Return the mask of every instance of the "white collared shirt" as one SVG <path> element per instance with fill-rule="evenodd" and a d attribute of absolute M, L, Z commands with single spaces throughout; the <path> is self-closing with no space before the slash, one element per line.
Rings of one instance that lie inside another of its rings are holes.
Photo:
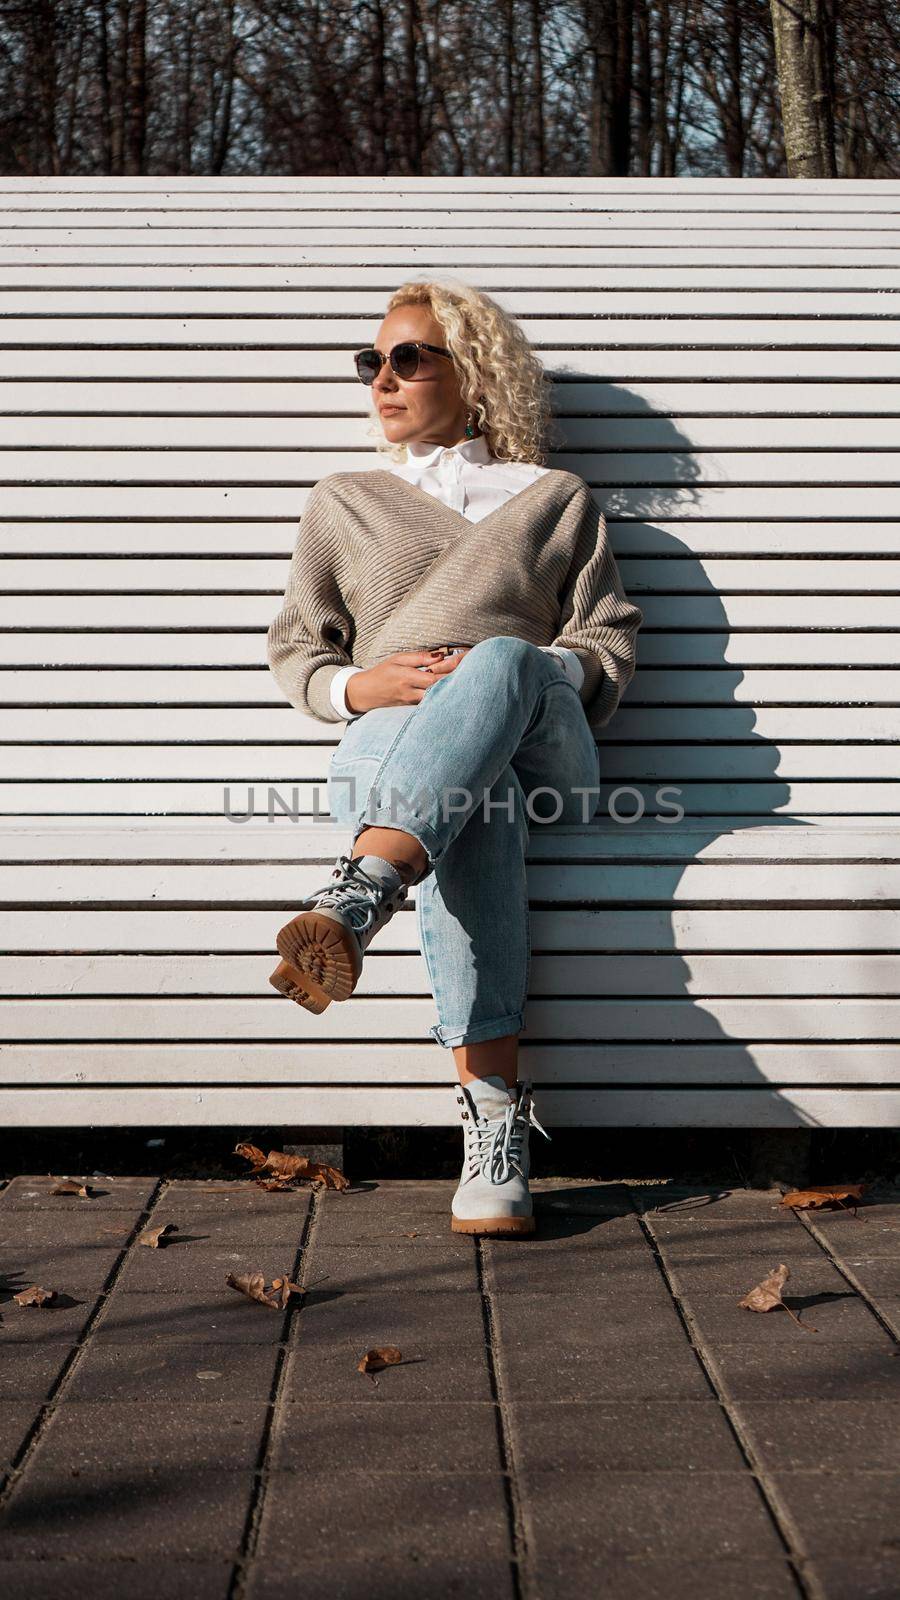
<path fill-rule="evenodd" d="M 414 441 L 407 441 L 407 462 L 390 464 L 389 470 L 439 499 L 472 522 L 476 522 L 503 504 L 550 469 L 534 463 L 501 461 L 492 455 L 483 434 L 461 440 L 451 447 Z M 333 678 L 330 691 L 331 702 L 341 718 L 351 720 L 362 713 L 353 712 L 346 703 L 344 692 L 348 677 L 364 668 L 351 665 L 341 669 Z M 567 647 L 549 645 L 538 647 L 559 657 L 570 683 L 578 690 L 583 682 L 583 667 L 576 653 Z"/>

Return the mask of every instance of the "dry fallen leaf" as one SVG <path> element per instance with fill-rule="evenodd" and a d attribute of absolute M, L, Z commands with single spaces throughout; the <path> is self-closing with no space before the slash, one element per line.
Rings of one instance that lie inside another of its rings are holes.
<path fill-rule="evenodd" d="M 37 1285 L 33 1285 L 13 1295 L 14 1300 L 21 1306 L 35 1305 L 40 1306 L 54 1299 L 57 1293 L 55 1289 L 47 1289 Z"/>
<path fill-rule="evenodd" d="M 50 1191 L 51 1195 L 75 1194 L 85 1198 L 93 1198 L 93 1193 L 92 1185 L 80 1183 L 76 1180 L 69 1179 L 62 1181 Z"/>
<path fill-rule="evenodd" d="M 357 1369 L 360 1373 L 369 1374 L 382 1370 L 386 1366 L 402 1362 L 403 1358 L 399 1348 L 391 1346 L 373 1348 L 367 1351 L 358 1364 Z M 373 1377 L 373 1382 L 378 1382 Z"/>
<path fill-rule="evenodd" d="M 158 1227 L 151 1227 L 144 1230 L 139 1237 L 137 1243 L 148 1247 L 159 1248 L 160 1238 L 169 1232 L 177 1232 L 177 1224 L 168 1222 Z"/>
<path fill-rule="evenodd" d="M 789 1275 L 789 1267 L 782 1263 L 763 1280 L 746 1294 L 737 1304 L 756 1312 L 767 1312 L 780 1306 L 806 1331 L 819 1331 L 801 1322 L 794 1312 L 782 1301 L 782 1291 Z"/>
<path fill-rule="evenodd" d="M 302 1182 L 311 1182 L 323 1187 L 343 1190 L 350 1187 L 349 1179 L 338 1169 L 326 1164 L 313 1162 L 307 1157 L 293 1155 L 271 1149 L 266 1156 L 259 1147 L 246 1143 L 238 1143 L 234 1153 L 253 1163 L 250 1174 L 260 1186 L 268 1190 L 292 1189 Z"/>
<path fill-rule="evenodd" d="M 283 1309 L 292 1293 L 304 1294 L 304 1289 L 285 1275 L 274 1278 L 269 1290 L 265 1286 L 265 1276 L 261 1273 L 236 1274 L 229 1272 L 224 1279 L 228 1285 L 255 1301 L 275 1309 Z"/>
<path fill-rule="evenodd" d="M 795 1210 L 804 1209 L 820 1209 L 831 1206 L 846 1210 L 852 1210 L 852 1215 L 859 1220 L 856 1203 L 867 1190 L 868 1185 L 864 1183 L 841 1186 L 812 1186 L 805 1189 L 791 1191 L 783 1195 L 780 1202 L 782 1207 Z M 851 1202 L 850 1208 L 843 1204 L 846 1199 Z"/>

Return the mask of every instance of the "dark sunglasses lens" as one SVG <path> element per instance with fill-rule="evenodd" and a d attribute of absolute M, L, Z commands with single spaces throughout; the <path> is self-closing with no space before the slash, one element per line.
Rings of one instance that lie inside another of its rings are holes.
<path fill-rule="evenodd" d="M 364 384 L 371 385 L 377 376 L 381 366 L 381 358 L 376 349 L 364 349 L 356 354 L 355 359 L 358 376 Z"/>
<path fill-rule="evenodd" d="M 408 378 L 414 375 L 418 367 L 419 361 L 419 350 L 415 342 L 403 342 L 394 346 L 391 355 L 391 364 L 396 374 L 402 378 Z"/>

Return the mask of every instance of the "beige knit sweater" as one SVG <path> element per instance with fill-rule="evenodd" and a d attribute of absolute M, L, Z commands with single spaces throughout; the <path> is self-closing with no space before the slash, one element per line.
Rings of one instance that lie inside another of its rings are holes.
<path fill-rule="evenodd" d="M 644 615 L 625 596 L 603 516 L 583 478 L 566 470 L 552 469 L 475 523 L 416 486 L 387 470 L 339 471 L 320 479 L 311 491 L 300 524 L 283 603 L 267 632 L 267 660 L 289 703 L 322 721 L 345 724 L 329 700 L 330 681 L 342 665 L 373 666 L 393 653 L 448 642 L 474 644 L 492 635 L 513 635 L 541 645 L 554 643 L 576 650 L 586 673 L 579 691 L 591 729 L 596 733 L 610 720 L 635 669 L 635 641 Z"/>

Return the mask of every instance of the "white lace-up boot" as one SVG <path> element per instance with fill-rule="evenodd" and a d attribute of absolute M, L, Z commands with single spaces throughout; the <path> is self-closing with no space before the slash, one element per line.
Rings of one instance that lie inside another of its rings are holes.
<path fill-rule="evenodd" d="M 361 974 L 364 952 L 377 932 L 384 927 L 405 899 L 410 874 L 404 874 L 387 861 L 371 854 L 356 858 L 339 854 L 330 882 L 300 902 L 306 908 L 280 929 L 275 941 L 282 960 L 268 980 L 281 993 L 312 1012 L 322 1012 L 332 1000 L 346 1000 L 355 988 Z"/>
<path fill-rule="evenodd" d="M 533 1234 L 537 1229 L 528 1185 L 530 1125 L 536 1127 L 546 1138 L 550 1138 L 534 1113 L 530 1084 L 521 1081 L 512 1092 L 500 1075 L 490 1075 L 457 1087 L 456 1096 L 461 1110 L 464 1135 L 464 1153 L 461 1180 L 451 1202 L 451 1231 L 490 1236 Z"/>

